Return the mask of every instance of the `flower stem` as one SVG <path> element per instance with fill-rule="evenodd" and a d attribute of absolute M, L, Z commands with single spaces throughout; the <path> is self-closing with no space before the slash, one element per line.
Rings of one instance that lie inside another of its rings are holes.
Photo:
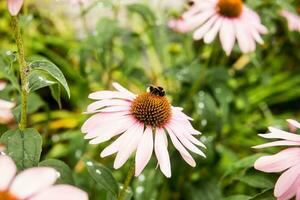
<path fill-rule="evenodd" d="M 18 21 L 18 17 L 16 16 L 12 16 L 12 27 L 18 51 L 18 57 L 19 67 L 21 82 L 21 118 L 19 126 L 20 130 L 24 130 L 26 128 L 27 122 L 27 105 L 28 87 L 28 78 L 27 76 L 28 72 L 28 68 L 26 63 L 25 58 L 23 43 L 21 32 Z"/>
<path fill-rule="evenodd" d="M 129 187 L 131 182 L 134 175 L 135 169 L 135 165 L 134 160 L 131 165 L 127 174 L 127 176 L 123 185 L 123 187 L 118 196 L 117 200 L 124 200 L 126 196 L 126 191 L 128 187 Z"/>

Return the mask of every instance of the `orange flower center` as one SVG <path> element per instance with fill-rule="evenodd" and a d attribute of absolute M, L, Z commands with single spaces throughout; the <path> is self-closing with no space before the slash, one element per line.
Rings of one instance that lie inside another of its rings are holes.
<path fill-rule="evenodd" d="M 171 106 L 168 100 L 164 95 L 164 93 L 162 94 L 151 91 L 149 92 L 143 93 L 137 96 L 137 97 L 132 103 L 131 108 L 131 112 L 134 117 L 139 121 L 145 124 L 145 125 L 149 125 L 153 127 L 162 127 L 167 123 L 168 123 L 171 117 Z"/>
<path fill-rule="evenodd" d="M 216 8 L 219 13 L 224 16 L 232 18 L 237 17 L 239 17 L 241 15 L 243 8 L 243 1 L 241 0 L 219 0 L 217 4 L 217 8 Z"/>
<path fill-rule="evenodd" d="M 300 14 L 300 6 L 298 6 L 297 9 L 298 14 Z"/>
<path fill-rule="evenodd" d="M 8 191 L 0 191 L 0 200 L 20 200 L 14 196 Z"/>

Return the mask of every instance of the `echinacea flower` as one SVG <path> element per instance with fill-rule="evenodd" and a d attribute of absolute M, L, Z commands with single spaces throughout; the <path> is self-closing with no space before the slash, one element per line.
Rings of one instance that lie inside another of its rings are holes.
<path fill-rule="evenodd" d="M 293 198 L 295 195 L 297 200 L 300 199 L 300 142 L 300 135 L 288 132 L 278 129 L 274 127 L 269 127 L 270 133 L 264 134 L 260 134 L 261 137 L 271 139 L 279 139 L 279 140 L 264 144 L 253 147 L 256 148 L 262 148 L 278 146 L 292 146 L 287 148 L 274 155 L 261 157 L 254 163 L 254 168 L 261 171 L 269 173 L 274 173 L 283 172 L 277 181 L 275 187 L 274 192 L 274 196 L 279 200 L 287 200 Z M 288 120 L 290 125 L 300 129 L 300 123 L 294 120 Z"/>
<path fill-rule="evenodd" d="M 254 51 L 256 47 L 256 42 L 263 45 L 263 41 L 260 35 L 267 33 L 267 28 L 261 24 L 261 20 L 257 13 L 252 10 L 245 5 L 242 0 L 194 0 L 189 10 L 184 13 L 178 20 L 168 22 L 170 27 L 179 32 L 187 32 L 195 30 L 192 37 L 196 40 L 203 39 L 205 43 L 211 43 L 215 39 L 217 34 L 219 33 L 221 45 L 228 56 L 230 54 L 234 46 L 236 39 L 242 52 L 246 53 Z"/>
<path fill-rule="evenodd" d="M 170 139 L 185 161 L 193 167 L 197 164 L 187 149 L 204 157 L 204 153 L 195 145 L 206 147 L 198 140 L 193 136 L 201 133 L 194 129 L 190 122 L 191 118 L 186 115 L 182 112 L 182 108 L 171 106 L 162 87 L 158 87 L 150 86 L 147 92 L 136 95 L 126 89 L 117 83 L 113 83 L 114 88 L 118 91 L 100 91 L 90 94 L 89 98 L 97 101 L 89 105 L 86 112 L 95 114 L 87 120 L 83 125 L 81 130 L 85 134 L 85 139 L 91 139 L 90 144 L 98 144 L 109 140 L 115 136 L 121 135 L 115 141 L 104 149 L 101 153 L 101 157 L 105 157 L 117 153 L 114 163 L 114 168 L 118 169 L 126 162 L 134 151 L 136 151 L 135 160 L 135 176 L 139 175 L 148 163 L 154 150 L 160 169 L 166 177 L 171 177 L 171 168 L 169 155 L 167 147 L 168 143 L 167 135 L 169 135 Z"/>
<path fill-rule="evenodd" d="M 292 31 L 296 31 L 300 32 L 300 16 L 291 12 L 290 12 L 286 10 L 283 10 L 280 12 L 281 16 L 285 17 L 287 21 L 289 30 Z"/>
<path fill-rule="evenodd" d="M 0 99 L 0 124 L 6 124 L 12 121 L 13 118 L 12 109 L 15 105 L 15 103 Z M 0 91 L 1 91 L 6 87 L 6 83 L 2 81 L 0 81 Z"/>
<path fill-rule="evenodd" d="M 4 155 L 0 155 L 0 199 L 3 200 L 88 200 L 87 194 L 83 191 L 73 186 L 69 185 L 62 184 L 58 185 L 53 185 L 56 181 L 59 175 L 57 171 L 52 168 L 46 167 L 36 167 L 27 169 L 23 171 L 16 175 L 17 171 L 16 166 L 12 159 L 8 156 Z"/>
<path fill-rule="evenodd" d="M 7 0 L 8 9 L 11 15 L 14 16 L 18 15 L 18 14 L 20 11 L 24 2 L 24 0 Z"/>

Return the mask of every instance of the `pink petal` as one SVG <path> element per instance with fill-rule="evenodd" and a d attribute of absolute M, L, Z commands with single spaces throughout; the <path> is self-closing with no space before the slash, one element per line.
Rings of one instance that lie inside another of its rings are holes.
<path fill-rule="evenodd" d="M 211 43 L 215 38 L 221 27 L 223 20 L 222 16 L 221 18 L 220 16 L 216 21 L 212 27 L 206 34 L 204 37 L 204 42 L 207 44 Z"/>
<path fill-rule="evenodd" d="M 296 146 L 300 145 L 300 142 L 289 141 L 285 140 L 283 140 L 279 141 L 271 142 L 260 145 L 255 146 L 252 148 L 265 148 L 269 147 L 282 146 Z"/>
<path fill-rule="evenodd" d="M 123 118 L 119 118 L 117 122 L 113 120 L 109 121 L 106 121 L 106 123 L 99 126 L 93 130 L 87 133 L 84 138 L 87 139 L 91 139 L 96 137 L 100 137 L 106 141 L 110 139 L 112 137 L 123 132 L 129 128 L 135 122 L 132 118 L 128 116 L 124 116 Z M 97 143 L 101 143 L 101 139 L 100 141 Z M 95 143 L 93 144 L 98 144 L 96 143 Z"/>
<path fill-rule="evenodd" d="M 131 92 L 119 84 L 120 83 L 115 82 L 112 84 L 114 88 L 120 92 L 121 92 L 127 95 L 133 97 L 131 98 L 135 98 L 137 96 Z"/>
<path fill-rule="evenodd" d="M 298 190 L 299 190 L 300 181 L 300 177 L 298 177 L 294 183 L 292 185 L 284 194 L 277 198 L 277 200 L 288 200 L 294 197 L 297 191 Z"/>
<path fill-rule="evenodd" d="M 167 145 L 165 140 L 165 136 L 166 137 L 163 129 L 156 128 L 155 139 L 155 153 L 158 160 L 158 163 L 163 174 L 168 178 L 172 177 L 171 176 L 171 170 L 169 154 L 167 149 Z"/>
<path fill-rule="evenodd" d="M 290 169 L 284 172 L 279 178 L 276 183 L 274 191 L 274 194 L 276 197 L 280 197 L 281 196 L 288 190 L 292 187 L 294 182 L 296 181 L 300 174 L 300 164 L 299 164 L 295 166 L 290 168 Z"/>
<path fill-rule="evenodd" d="M 197 166 L 195 161 L 188 151 L 185 148 L 179 141 L 173 133 L 171 129 L 167 128 L 166 128 L 173 144 L 177 150 L 178 150 L 182 157 L 187 163 L 193 167 Z"/>
<path fill-rule="evenodd" d="M 10 190 L 12 194 L 21 199 L 25 199 L 50 186 L 54 184 L 58 177 L 58 172 L 55 170 L 51 168 L 45 167 L 35 167 L 37 168 L 33 168 L 27 169 L 22 172 L 16 176 L 11 185 L 9 190 Z"/>
<path fill-rule="evenodd" d="M 0 98 L 0 107 L 1 111 L 3 109 L 12 109 L 15 105 L 16 104 L 8 101 L 2 100 Z"/>
<path fill-rule="evenodd" d="M 89 132 L 98 127 L 98 126 L 103 124 L 109 121 L 117 120 L 120 119 L 124 118 L 124 116 L 129 114 L 130 113 L 125 111 L 123 112 L 103 113 L 99 113 L 95 114 L 92 116 L 87 120 L 85 122 L 82 126 L 81 128 L 81 132 L 85 133 Z"/>
<path fill-rule="evenodd" d="M 19 12 L 21 9 L 23 4 L 23 0 L 7 0 L 8 8 L 9 11 L 12 16 L 16 16 Z"/>
<path fill-rule="evenodd" d="M 200 26 L 205 22 L 213 15 L 215 14 L 215 10 L 213 9 L 209 9 L 190 18 L 185 19 L 185 23 L 187 30 L 191 30 L 195 29 Z"/>
<path fill-rule="evenodd" d="M 300 148 L 288 148 L 274 155 L 270 156 L 265 156 L 261 157 L 255 162 L 254 167 L 255 169 L 266 172 L 280 172 L 300 163 Z"/>
<path fill-rule="evenodd" d="M 191 151 L 201 156 L 206 157 L 204 153 L 199 149 L 191 142 L 187 139 L 183 133 L 184 130 L 180 130 L 179 128 L 181 127 L 177 127 L 175 124 L 171 124 L 167 126 L 170 130 L 171 129 L 176 136 L 185 147 Z"/>
<path fill-rule="evenodd" d="M 128 101 L 119 99 L 104 99 L 104 100 L 93 102 L 95 103 L 90 104 L 87 108 L 87 112 L 90 112 L 95 111 L 101 108 L 109 106 L 129 106 L 132 104 Z"/>
<path fill-rule="evenodd" d="M 235 41 L 235 36 L 234 25 L 232 21 L 232 20 L 225 18 L 224 17 L 221 28 L 220 29 L 220 40 L 223 48 L 227 55 L 227 56 L 230 55 L 231 52 L 233 48 Z"/>
<path fill-rule="evenodd" d="M 88 200 L 88 196 L 87 193 L 77 188 L 70 185 L 56 185 L 51 187 L 50 187 L 40 192 L 34 196 L 28 199 L 29 200 Z"/>
<path fill-rule="evenodd" d="M 291 141 L 300 142 L 300 135 L 295 134 L 284 131 L 281 130 L 273 127 L 269 127 L 269 129 L 271 132 L 272 133 L 264 134 L 260 134 L 258 135 L 264 138 L 281 139 L 283 139 Z"/>
<path fill-rule="evenodd" d="M 0 81 L 0 91 L 4 90 L 7 84 L 6 82 L 2 81 Z"/>
<path fill-rule="evenodd" d="M 0 191 L 6 190 L 10 184 L 15 175 L 17 170 L 15 165 L 12 159 L 8 156 L 2 156 L 4 155 L 0 156 Z"/>
<path fill-rule="evenodd" d="M 295 120 L 291 119 L 289 119 L 287 120 L 289 124 L 295 127 L 300 129 L 300 123 Z M 300 22 L 299 21 L 299 23 L 300 23 Z"/>
<path fill-rule="evenodd" d="M 203 38 L 204 36 L 209 30 L 213 24 L 217 19 L 218 18 L 217 14 L 213 16 L 206 22 L 194 32 L 193 36 L 194 40 L 199 40 Z"/>
<path fill-rule="evenodd" d="M 121 92 L 115 91 L 99 91 L 97 92 L 91 93 L 89 96 L 90 99 L 96 100 L 109 99 L 116 98 L 129 100 L 133 100 L 132 96 L 125 94 Z"/>
<path fill-rule="evenodd" d="M 147 127 L 145 131 L 139 144 L 138 145 L 135 160 L 136 165 L 135 168 L 135 176 L 139 176 L 151 158 L 151 157 L 153 150 L 153 138 L 152 129 L 148 127 Z"/>
<path fill-rule="evenodd" d="M 91 114 L 101 112 L 119 112 L 128 111 L 130 110 L 130 106 L 113 106 L 109 107 L 106 107 L 101 109 L 101 110 L 86 112 L 83 114 Z"/>
<path fill-rule="evenodd" d="M 237 19 L 238 20 L 234 20 L 235 28 L 235 32 L 238 43 L 240 48 L 243 53 L 248 53 L 250 49 L 249 43 L 249 39 L 247 35 L 248 33 L 245 32 L 244 26 L 242 21 Z"/>
<path fill-rule="evenodd" d="M 203 1 L 203 2 L 197 4 L 197 1 L 196 4 L 189 9 L 189 10 L 184 13 L 183 13 L 182 17 L 185 19 L 187 19 L 194 16 L 196 14 L 202 11 L 202 12 L 207 10 L 209 9 L 213 9 L 214 6 L 216 6 L 212 3 L 207 1 Z"/>
<path fill-rule="evenodd" d="M 142 137 L 144 126 L 137 124 L 137 125 L 130 129 L 125 133 L 123 134 L 126 134 L 126 138 L 121 142 L 116 158 L 114 164 L 114 168 L 117 169 L 121 167 L 128 159 L 131 155 L 136 149 Z"/>

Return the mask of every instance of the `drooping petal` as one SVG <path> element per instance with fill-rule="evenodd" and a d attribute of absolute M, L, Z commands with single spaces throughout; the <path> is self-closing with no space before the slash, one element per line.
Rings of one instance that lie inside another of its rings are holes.
<path fill-rule="evenodd" d="M 75 187 L 68 185 L 57 185 L 50 187 L 42 191 L 27 200 L 88 200 L 88 196 L 87 193 Z"/>
<path fill-rule="evenodd" d="M 275 185 L 274 194 L 277 197 L 279 197 L 283 195 L 286 191 L 290 189 L 294 182 L 296 181 L 300 174 L 300 164 L 297 165 L 292 167 L 288 170 L 286 171 L 280 176 Z"/>
<path fill-rule="evenodd" d="M 223 21 L 223 17 L 218 17 L 218 18 L 210 30 L 205 34 L 204 38 L 204 42 L 208 44 L 212 42 L 216 37 L 216 36 L 220 29 Z"/>
<path fill-rule="evenodd" d="M 186 29 L 188 30 L 192 30 L 198 27 L 208 20 L 211 16 L 215 14 L 215 13 L 214 9 L 210 9 L 206 11 L 205 11 L 190 18 L 186 19 L 185 20 Z"/>
<path fill-rule="evenodd" d="M 246 32 L 245 31 L 243 23 L 241 20 L 236 19 L 235 21 L 234 19 L 235 31 L 236 37 L 240 48 L 243 53 L 248 53 L 250 50 L 249 39 Z"/>
<path fill-rule="evenodd" d="M 58 177 L 58 172 L 55 170 L 51 168 L 45 167 L 38 167 L 34 168 L 26 169 L 16 176 L 11 185 L 9 190 L 15 196 L 21 199 L 25 199 L 50 186 L 53 185 Z"/>
<path fill-rule="evenodd" d="M 10 184 L 15 175 L 17 170 L 16 166 L 13 161 L 9 156 L 0 156 L 0 191 L 6 190 Z"/>
<path fill-rule="evenodd" d="M 196 163 L 192 156 L 190 154 L 180 142 L 174 134 L 171 129 L 167 128 L 168 133 L 175 148 L 178 150 L 182 157 L 187 163 L 193 167 L 197 166 L 196 165 Z"/>
<path fill-rule="evenodd" d="M 300 164 L 300 148 L 288 148 L 274 155 L 270 156 L 265 156 L 261 157 L 255 162 L 254 167 L 255 169 L 266 172 L 280 172 L 285 170 L 298 164 Z"/>
<path fill-rule="evenodd" d="M 166 177 L 170 178 L 171 176 L 171 169 L 169 153 L 168 154 L 167 145 L 165 139 L 165 134 L 163 129 L 156 128 L 155 139 L 155 153 L 161 170 Z"/>
<path fill-rule="evenodd" d="M 137 125 L 127 131 L 126 134 L 127 135 L 125 139 L 121 142 L 116 158 L 114 164 L 114 168 L 117 169 L 121 167 L 128 159 L 130 156 L 136 149 L 142 137 L 144 127 L 142 125 L 138 124 Z"/>
<path fill-rule="evenodd" d="M 12 16 L 14 16 L 18 15 L 18 14 L 20 11 L 22 7 L 23 3 L 24 0 L 7 0 L 8 8 L 9 11 Z"/>
<path fill-rule="evenodd" d="M 235 41 L 235 36 L 234 25 L 231 19 L 224 18 L 220 29 L 220 40 L 223 48 L 227 55 L 231 55 L 230 54 L 233 48 Z"/>
<path fill-rule="evenodd" d="M 293 198 L 296 194 L 297 190 L 299 190 L 300 180 L 300 176 L 298 176 L 296 180 L 289 188 L 285 193 L 278 197 L 277 196 L 277 200 L 288 200 Z"/>
<path fill-rule="evenodd" d="M 193 36 L 194 40 L 199 40 L 203 38 L 204 36 L 209 30 L 215 21 L 217 20 L 218 16 L 219 15 L 215 15 L 211 17 L 208 21 L 204 23 L 204 25 L 200 27 L 194 32 Z"/>
<path fill-rule="evenodd" d="M 135 160 L 136 165 L 135 172 L 135 176 L 138 176 L 143 170 L 151 158 L 151 157 L 153 150 L 153 136 L 152 129 L 148 127 L 147 127 L 137 148 Z"/>

